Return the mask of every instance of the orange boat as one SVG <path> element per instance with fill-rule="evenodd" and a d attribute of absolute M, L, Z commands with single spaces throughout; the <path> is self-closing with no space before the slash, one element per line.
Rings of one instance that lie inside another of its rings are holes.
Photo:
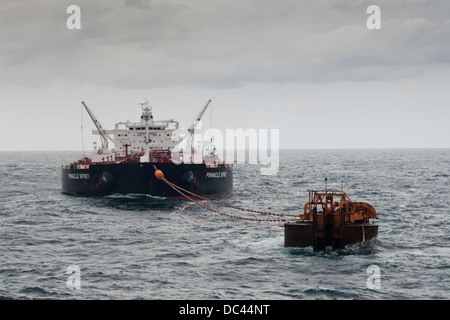
<path fill-rule="evenodd" d="M 314 251 L 325 250 L 330 246 L 333 250 L 338 249 L 342 249 L 348 244 L 353 244 L 366 241 L 376 237 L 378 233 L 378 226 L 370 221 L 370 219 L 378 219 L 376 211 L 370 204 L 363 202 L 352 202 L 343 190 L 334 190 L 328 191 L 326 188 L 324 191 L 314 190 L 309 191 L 309 200 L 304 206 L 304 213 L 300 216 L 302 220 L 294 222 L 285 223 L 285 247 L 307 247 L 312 246 Z"/>

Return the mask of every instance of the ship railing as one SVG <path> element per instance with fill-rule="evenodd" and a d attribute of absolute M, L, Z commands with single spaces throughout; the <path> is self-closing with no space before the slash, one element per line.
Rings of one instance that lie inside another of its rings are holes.
<path fill-rule="evenodd" d="M 171 156 L 171 151 L 169 150 L 154 150 L 149 153 L 149 161 L 152 162 L 166 163 L 170 163 L 172 159 Z"/>
<path fill-rule="evenodd" d="M 66 164 L 67 165 L 62 165 L 62 169 L 68 169 L 66 170 L 71 169 L 89 169 L 89 164 L 82 164 L 76 163 L 72 163 L 68 165 Z"/>
<path fill-rule="evenodd" d="M 170 127 L 171 125 L 175 127 L 176 128 L 178 127 L 179 123 L 178 121 L 170 120 L 162 120 L 158 121 L 153 121 L 153 126 L 157 126 Z"/>
<path fill-rule="evenodd" d="M 204 162 L 206 161 L 202 162 L 208 167 L 215 168 L 228 168 L 232 167 L 232 165 L 227 163 L 219 162 L 221 161 L 209 162 Z"/>

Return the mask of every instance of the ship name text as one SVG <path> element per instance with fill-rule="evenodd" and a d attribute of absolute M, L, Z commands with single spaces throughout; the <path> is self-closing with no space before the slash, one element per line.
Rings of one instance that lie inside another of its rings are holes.
<path fill-rule="evenodd" d="M 207 172 L 206 174 L 206 178 L 225 178 L 227 174 L 227 172 L 225 171 L 223 172 Z"/>
<path fill-rule="evenodd" d="M 68 178 L 71 179 L 90 179 L 90 177 L 88 173 L 68 173 Z"/>

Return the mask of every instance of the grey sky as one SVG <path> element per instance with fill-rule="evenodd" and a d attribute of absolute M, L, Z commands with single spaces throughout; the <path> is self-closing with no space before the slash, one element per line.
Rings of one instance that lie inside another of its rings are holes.
<path fill-rule="evenodd" d="M 0 11 L 0 133 L 12 139 L 2 139 L 0 150 L 67 150 L 80 149 L 80 102 L 85 99 L 106 126 L 111 128 L 116 121 L 138 120 L 140 114 L 138 103 L 147 97 L 154 108 L 155 118 L 176 118 L 186 127 L 209 98 L 213 100 L 213 126 L 219 128 L 280 128 L 280 147 L 285 148 L 314 148 L 450 147 L 449 109 L 450 93 L 450 1 L 369 1 L 347 0 L 334 1 L 202 0 L 176 1 L 73 1 L 17 0 L 1 2 Z M 71 3 L 81 7 L 81 30 L 68 30 L 66 9 Z M 381 7 L 381 30 L 368 30 L 366 9 L 372 3 Z M 91 147 L 90 123 L 84 115 L 86 147 Z"/>

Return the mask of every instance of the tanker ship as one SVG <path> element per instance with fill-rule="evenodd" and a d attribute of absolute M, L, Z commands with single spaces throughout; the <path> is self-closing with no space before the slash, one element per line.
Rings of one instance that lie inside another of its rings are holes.
<path fill-rule="evenodd" d="M 199 124 L 203 115 L 211 102 L 210 99 L 195 119 L 192 126 L 186 130 L 179 129 L 179 121 L 169 120 L 157 121 L 153 119 L 152 108 L 147 101 L 141 104 L 142 112 L 139 122 L 117 122 L 114 130 L 108 130 L 104 128 L 93 112 L 83 100 L 82 104 L 96 127 L 92 133 L 100 136 L 101 147 L 95 141 L 93 153 L 69 164 L 62 165 L 62 192 L 90 196 L 104 196 L 114 194 L 147 194 L 156 198 L 173 199 L 179 199 L 184 198 L 166 183 L 155 177 L 155 171 L 161 170 L 168 181 L 197 195 L 210 198 L 226 199 L 232 197 L 233 181 L 233 169 L 232 164 L 227 164 L 215 154 L 212 144 L 203 150 L 201 144 L 193 138 L 198 132 Z M 111 149 L 109 143 L 115 144 Z"/>

